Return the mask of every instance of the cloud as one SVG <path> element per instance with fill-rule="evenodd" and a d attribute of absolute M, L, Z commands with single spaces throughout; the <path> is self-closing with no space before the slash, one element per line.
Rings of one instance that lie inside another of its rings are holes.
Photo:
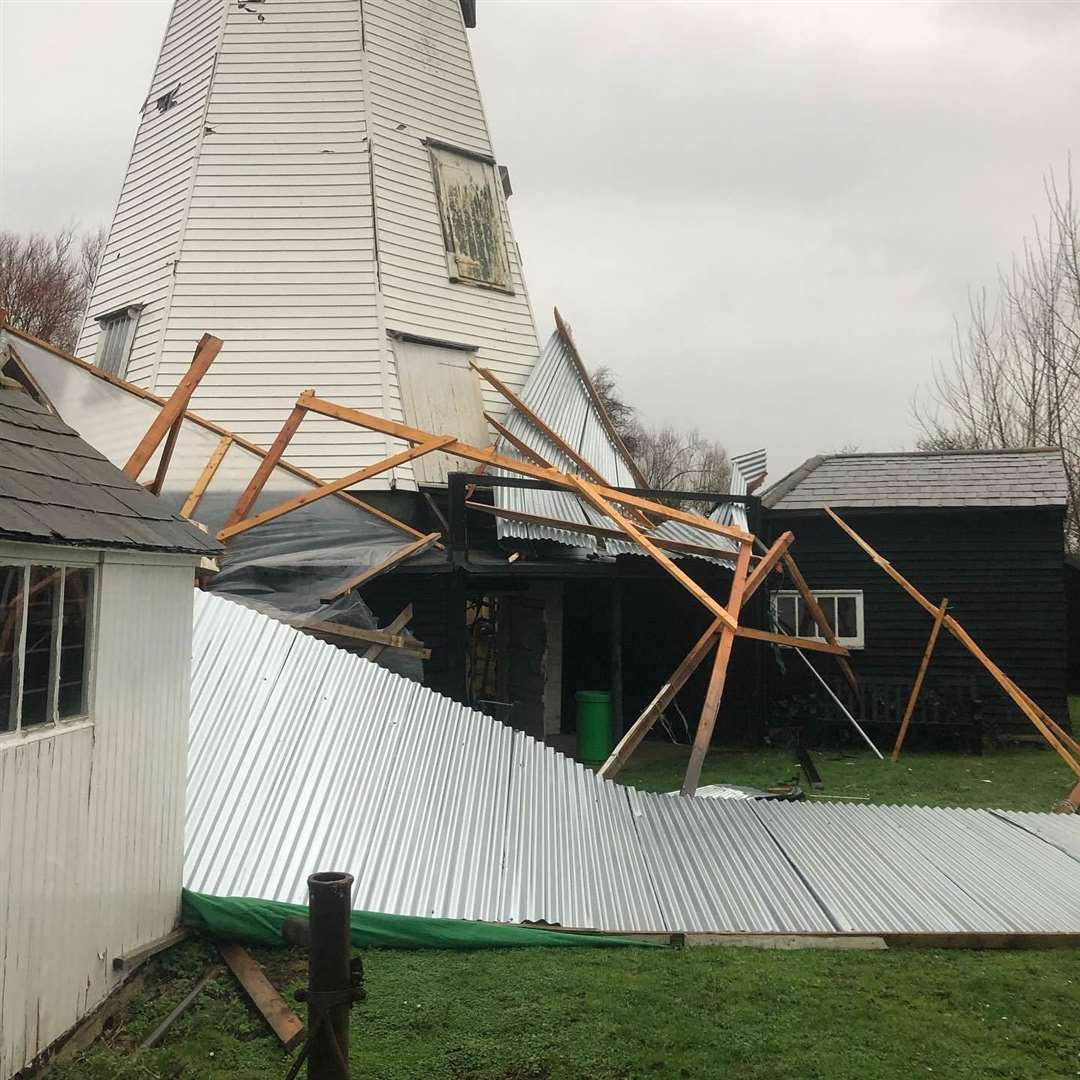
<path fill-rule="evenodd" d="M 510 166 L 515 190 L 511 210 L 538 321 L 546 332 L 555 302 L 571 321 L 588 363 L 611 365 L 648 420 L 695 425 L 736 452 L 767 444 L 774 477 L 812 453 L 854 443 L 867 450 L 910 446 L 915 435 L 907 404 L 934 357 L 948 355 L 954 314 L 963 314 L 969 290 L 992 282 L 1043 206 L 1043 174 L 1063 166 L 1074 135 L 1080 76 L 1075 47 L 1080 5 L 1049 3 L 650 3 L 481 0 L 471 44 L 499 159 Z M 169 8 L 168 0 L 70 0 L 54 3 L 1 0 L 3 146 L 0 181 L 5 226 L 50 229 L 74 218 L 93 225 L 110 218 Z"/>

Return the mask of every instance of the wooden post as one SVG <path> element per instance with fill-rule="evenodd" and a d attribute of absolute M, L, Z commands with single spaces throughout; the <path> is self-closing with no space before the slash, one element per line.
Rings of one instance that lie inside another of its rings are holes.
<path fill-rule="evenodd" d="M 186 501 L 181 508 L 180 514 L 185 517 L 191 517 L 195 512 L 201 500 L 233 441 L 233 435 L 223 435 L 203 469 Z"/>
<path fill-rule="evenodd" d="M 726 680 L 727 670 L 735 637 L 735 626 L 723 627 L 706 696 L 681 791 L 682 796 L 693 796 L 697 788 L 701 771 L 710 743 Z M 734 620 L 738 619 L 744 595 L 751 551 L 751 543 L 743 543 L 738 556 L 727 607 L 728 612 Z"/>
<path fill-rule="evenodd" d="M 617 578 L 612 582 L 611 599 L 611 688 L 613 723 L 613 733 L 616 739 L 621 739 L 624 725 L 623 694 L 623 582 Z"/>
<path fill-rule="evenodd" d="M 782 557 L 786 569 L 826 641 L 834 646 L 839 644 L 827 619 L 810 588 L 791 555 L 786 552 Z M 857 697 L 861 699 L 861 690 L 855 673 L 847 659 L 841 657 L 838 662 L 845 677 Z"/>
<path fill-rule="evenodd" d="M 942 625 L 948 606 L 948 598 L 944 598 L 938 610 L 930 634 L 905 710 L 890 759 L 894 765 L 898 760 L 907 732 Z"/>
<path fill-rule="evenodd" d="M 1010 698 L 1028 718 L 1074 773 L 1080 778 L 1080 762 L 1073 757 L 1039 715 L 1040 710 L 1023 694 L 977 644 L 960 624 L 951 615 L 945 614 L 943 624 L 957 640 L 966 647 Z M 938 608 L 920 592 L 829 507 L 824 507 L 826 512 L 870 557 L 874 562 L 921 606 L 930 613 L 936 615 Z"/>
<path fill-rule="evenodd" d="M 613 778 L 627 762 L 636 748 L 655 724 L 657 718 L 676 696 L 716 642 L 724 623 L 717 618 L 705 631 L 654 698 L 622 737 L 615 749 L 598 772 L 601 777 L 608 779 Z M 789 533 L 784 533 L 766 553 L 762 560 L 772 568 L 790 544 Z M 750 574 L 744 589 L 743 600 L 744 605 L 766 580 L 767 572 Z M 747 628 L 739 627 L 740 637 Z"/>
<path fill-rule="evenodd" d="M 611 779 L 621 770 L 662 712 L 676 696 L 714 645 L 724 624 L 718 619 L 711 623 L 654 698 L 627 731 L 609 757 L 597 772 L 603 779 Z"/>
<path fill-rule="evenodd" d="M 225 523 L 226 528 L 245 519 L 249 512 L 281 458 L 290 441 L 302 422 L 307 410 L 298 405 L 291 410 L 265 456 L 259 463 L 255 472 L 234 507 Z"/>
<path fill-rule="evenodd" d="M 176 419 L 168 431 L 154 479 L 148 487 L 149 492 L 156 496 L 160 496 L 175 447 L 176 442 L 183 423 L 183 413 Z"/>
<path fill-rule="evenodd" d="M 194 391 L 223 346 L 222 340 L 205 333 L 197 345 L 191 365 L 136 447 L 122 471 L 131 478 L 136 480 L 175 422 L 182 417 Z"/>

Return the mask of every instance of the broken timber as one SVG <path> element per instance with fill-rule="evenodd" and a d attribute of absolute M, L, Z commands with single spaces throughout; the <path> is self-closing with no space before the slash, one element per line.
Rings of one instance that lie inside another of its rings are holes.
<path fill-rule="evenodd" d="M 983 651 L 952 615 L 944 614 L 942 621 L 944 626 L 978 661 L 1007 695 L 1028 718 L 1073 772 L 1080 778 L 1080 763 L 1070 752 L 1047 724 L 1043 721 L 1038 708 Z M 917 603 L 929 613 L 936 616 L 939 609 L 917 589 L 832 509 L 827 506 L 823 509 L 845 533 L 891 578 Z"/>
<path fill-rule="evenodd" d="M 384 559 L 351 578 L 321 599 L 324 604 L 329 604 L 392 568 L 401 562 L 428 549 L 438 541 L 441 533 L 433 532 L 400 548 Z"/>
<path fill-rule="evenodd" d="M 898 760 L 908 729 L 940 631 L 948 606 L 948 598 L 944 598 L 938 610 L 931 631 L 902 719 L 890 760 L 894 765 Z"/>
<path fill-rule="evenodd" d="M 234 943 L 219 943 L 218 948 L 223 958 L 254 1004 L 280 1041 L 285 1050 L 290 1050 L 297 1045 L 304 1035 L 304 1025 L 271 983 L 261 968 L 243 947 Z"/>
<path fill-rule="evenodd" d="M 730 592 L 727 610 L 731 623 L 722 628 L 715 661 L 681 790 L 682 796 L 693 796 L 696 792 L 704 760 L 709 748 L 726 680 L 726 676 L 737 627 L 737 622 L 746 589 L 751 544 L 744 544 L 739 553 Z"/>
<path fill-rule="evenodd" d="M 168 433 L 183 417 L 192 394 L 222 348 L 222 340 L 209 334 L 204 334 L 196 347 L 191 365 L 133 452 L 123 470 L 131 479 L 136 479 Z"/>

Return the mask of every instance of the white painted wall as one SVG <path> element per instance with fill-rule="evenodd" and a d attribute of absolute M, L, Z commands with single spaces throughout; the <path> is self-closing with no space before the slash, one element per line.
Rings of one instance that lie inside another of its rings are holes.
<path fill-rule="evenodd" d="M 477 347 L 477 357 L 516 391 L 523 386 L 539 347 L 506 207 L 500 191 L 514 287 L 512 294 L 450 281 L 426 137 L 489 156 L 492 150 L 458 0 L 279 0 L 246 8 L 225 0 L 176 0 L 150 98 L 180 82 L 180 105 L 161 115 L 152 103 L 144 110 L 133 157 L 89 311 L 94 316 L 126 304 L 145 303 L 127 377 L 148 389 L 168 395 L 187 368 L 197 339 L 206 330 L 224 338 L 225 347 L 192 399 L 193 410 L 266 447 L 302 390 L 307 387 L 343 404 L 403 420 L 390 331 Z M 289 448 L 288 459 L 327 479 L 344 475 L 401 448 L 388 437 L 309 415 Z M 369 483 L 372 487 L 413 486 L 413 469 L 408 464 Z M 91 318 L 85 325 L 77 354 L 92 361 L 98 331 Z M 486 383 L 480 388 L 488 408 L 503 414 L 505 402 Z"/>
<path fill-rule="evenodd" d="M 0 735 L 0 1077 L 9 1077 L 102 1001 L 118 981 L 111 960 L 169 933 L 178 918 L 182 866 L 184 791 L 190 680 L 193 564 L 189 557 L 94 552 L 0 542 L 0 561 L 98 563 L 97 624 L 93 642 L 91 718 L 39 732 Z"/>

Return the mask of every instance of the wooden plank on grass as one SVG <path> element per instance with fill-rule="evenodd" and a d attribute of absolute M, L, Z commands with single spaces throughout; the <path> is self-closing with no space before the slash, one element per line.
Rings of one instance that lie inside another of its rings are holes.
<path fill-rule="evenodd" d="M 285 1050 L 290 1050 L 297 1045 L 304 1035 L 304 1025 L 271 983 L 261 968 L 241 945 L 234 943 L 219 943 L 218 948 L 223 958 L 254 1004 L 276 1035 Z"/>

